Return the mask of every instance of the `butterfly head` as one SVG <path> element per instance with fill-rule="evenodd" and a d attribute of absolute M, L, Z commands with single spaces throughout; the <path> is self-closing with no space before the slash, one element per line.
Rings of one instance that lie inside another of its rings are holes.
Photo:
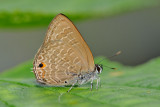
<path fill-rule="evenodd" d="M 98 75 L 99 74 L 101 73 L 103 69 L 103 65 L 101 63 L 100 65 L 96 64 L 95 65 L 95 71 Z"/>

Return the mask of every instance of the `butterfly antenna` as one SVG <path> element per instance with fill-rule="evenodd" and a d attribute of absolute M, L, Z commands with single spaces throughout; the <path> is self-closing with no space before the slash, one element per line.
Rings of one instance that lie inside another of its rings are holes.
<path fill-rule="evenodd" d="M 104 58 L 97 63 L 98 64 L 99 64 L 105 60 L 105 58 Z"/>
<path fill-rule="evenodd" d="M 113 55 L 107 58 L 112 58 L 121 54 L 121 51 L 119 51 Z M 116 68 L 108 67 L 110 66 L 104 66 L 103 64 L 103 68 L 104 67 L 116 70 Z M 97 63 L 99 64 L 105 60 L 105 58 L 104 58 Z"/>
<path fill-rule="evenodd" d="M 121 51 L 119 51 L 113 55 L 107 58 L 112 58 L 121 54 Z M 105 60 L 105 58 L 104 58 L 97 63 L 99 64 Z"/>
<path fill-rule="evenodd" d="M 117 69 L 115 68 L 110 67 L 108 66 L 104 66 L 103 64 L 103 67 L 109 68 L 115 70 Z"/>
<path fill-rule="evenodd" d="M 113 55 L 108 58 L 111 58 L 117 56 L 121 54 L 121 51 L 119 51 Z"/>

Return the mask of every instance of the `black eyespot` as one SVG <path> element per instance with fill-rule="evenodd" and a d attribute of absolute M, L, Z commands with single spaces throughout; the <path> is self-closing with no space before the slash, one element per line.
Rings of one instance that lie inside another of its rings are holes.
<path fill-rule="evenodd" d="M 67 81 L 64 82 L 67 83 Z"/>
<path fill-rule="evenodd" d="M 41 62 L 39 65 L 40 68 L 44 66 L 43 65 Z"/>

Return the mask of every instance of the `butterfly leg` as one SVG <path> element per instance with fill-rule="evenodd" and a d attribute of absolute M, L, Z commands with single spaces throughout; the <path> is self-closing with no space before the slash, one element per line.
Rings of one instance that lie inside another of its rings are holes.
<path fill-rule="evenodd" d="M 77 81 L 74 83 L 73 83 L 69 90 L 66 92 L 70 92 L 73 87 L 77 82 Z"/>
<path fill-rule="evenodd" d="M 92 92 L 93 84 L 93 78 L 91 81 L 91 90 Z"/>
<path fill-rule="evenodd" d="M 100 81 L 100 77 L 98 77 L 97 80 L 96 89 L 98 89 L 98 84 L 100 88 L 101 86 Z"/>
<path fill-rule="evenodd" d="M 99 87 L 101 87 L 101 83 L 100 78 L 99 76 Z"/>
<path fill-rule="evenodd" d="M 96 89 L 98 89 L 99 79 L 97 79 Z"/>

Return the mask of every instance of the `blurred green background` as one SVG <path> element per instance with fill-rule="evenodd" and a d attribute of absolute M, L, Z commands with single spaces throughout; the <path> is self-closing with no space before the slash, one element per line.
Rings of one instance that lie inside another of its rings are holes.
<path fill-rule="evenodd" d="M 140 64 L 154 57 L 159 56 L 160 52 L 159 46 L 160 44 L 160 32 L 159 28 L 160 24 L 160 0 L 98 0 L 83 0 L 79 1 L 69 0 L 50 0 L 46 1 L 42 0 L 0 0 L 0 50 L 1 48 L 0 57 L 0 71 L 7 69 L 27 60 L 32 59 L 40 46 L 43 40 L 48 26 L 50 22 L 58 13 L 62 13 L 69 17 L 75 24 L 87 42 L 94 56 L 105 56 L 107 57 L 112 55 L 119 50 L 120 50 L 124 53 L 119 56 L 112 59 L 120 62 L 127 65 L 135 65 Z"/>

